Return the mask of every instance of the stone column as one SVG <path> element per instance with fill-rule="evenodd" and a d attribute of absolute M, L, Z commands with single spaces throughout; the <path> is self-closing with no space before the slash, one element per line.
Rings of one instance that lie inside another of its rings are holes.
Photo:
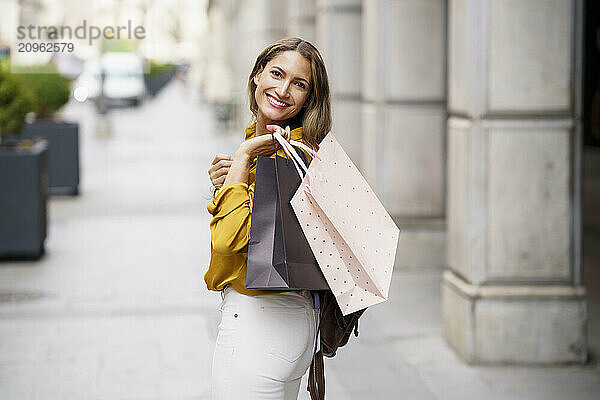
<path fill-rule="evenodd" d="M 217 0 L 210 3 L 212 8 L 218 8 L 223 17 L 224 26 L 219 28 L 225 31 L 227 46 L 227 59 L 231 73 L 231 92 L 230 97 L 237 110 L 236 114 L 235 129 L 242 138 L 244 129 L 250 120 L 251 114 L 249 110 L 246 91 L 248 78 L 256 58 L 266 46 L 286 36 L 287 3 L 277 0 Z"/>
<path fill-rule="evenodd" d="M 316 19 L 316 45 L 319 49 L 326 64 L 332 92 L 333 124 L 333 130 L 336 136 L 352 160 L 360 167 L 361 151 L 360 147 L 361 141 L 361 51 L 361 0 L 317 0 Z"/>
<path fill-rule="evenodd" d="M 443 315 L 446 340 L 468 363 L 540 363 L 585 362 L 587 349 L 585 334 L 586 312 L 585 291 L 581 284 L 581 248 L 579 212 L 579 155 L 581 150 L 579 109 L 581 58 L 581 2 L 577 0 L 449 0 L 448 168 L 447 223 L 448 227 L 447 256 L 450 269 L 443 274 Z"/>
<path fill-rule="evenodd" d="M 316 35 L 315 0 L 290 0 L 287 2 L 288 6 L 288 15 L 287 32 L 288 36 L 300 37 L 316 45 L 315 41 Z"/>
<path fill-rule="evenodd" d="M 362 131 L 356 144 L 362 143 L 362 169 L 390 213 L 402 229 L 396 260 L 396 268 L 442 268 L 445 264 L 445 163 L 446 79 L 446 0 L 364 0 L 362 4 L 363 14 L 362 91 Z"/>

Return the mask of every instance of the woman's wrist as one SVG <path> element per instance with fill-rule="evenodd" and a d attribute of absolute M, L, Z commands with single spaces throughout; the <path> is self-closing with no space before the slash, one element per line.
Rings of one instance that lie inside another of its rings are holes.
<path fill-rule="evenodd" d="M 232 183 L 243 182 L 247 183 L 248 175 L 248 171 L 252 160 L 251 156 L 245 148 L 244 146 L 240 146 L 233 156 L 233 161 L 226 178 L 223 186 Z"/>
<path fill-rule="evenodd" d="M 233 163 L 239 162 L 243 165 L 248 166 L 250 165 L 252 158 L 248 151 L 243 147 L 241 145 L 235 153 L 233 159 Z"/>

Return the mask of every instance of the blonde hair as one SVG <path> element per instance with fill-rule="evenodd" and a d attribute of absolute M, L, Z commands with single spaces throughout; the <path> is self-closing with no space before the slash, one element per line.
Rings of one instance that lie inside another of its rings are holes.
<path fill-rule="evenodd" d="M 303 139 L 315 148 L 330 130 L 332 124 L 329 83 L 325 65 L 319 51 L 310 43 L 300 38 L 291 37 L 279 40 L 269 46 L 260 54 L 256 60 L 248 81 L 248 93 L 250 109 L 255 119 L 258 111 L 258 107 L 255 97 L 255 91 L 257 86 L 254 82 L 254 76 L 264 69 L 267 63 L 280 53 L 287 51 L 296 51 L 308 60 L 311 66 L 311 79 L 310 92 L 302 109 L 292 119 L 289 124 L 293 128 L 293 124 L 303 126 Z"/>

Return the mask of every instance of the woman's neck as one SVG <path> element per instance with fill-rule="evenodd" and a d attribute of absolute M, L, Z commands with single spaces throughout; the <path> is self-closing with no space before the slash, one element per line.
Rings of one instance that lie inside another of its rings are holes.
<path fill-rule="evenodd" d="M 285 128 L 287 121 L 272 121 L 268 119 L 267 119 L 259 112 L 257 113 L 256 122 L 256 131 L 255 136 L 259 136 L 264 134 L 271 133 L 271 132 L 267 130 L 266 125 L 272 125 L 270 124 L 278 125 L 284 128 Z"/>

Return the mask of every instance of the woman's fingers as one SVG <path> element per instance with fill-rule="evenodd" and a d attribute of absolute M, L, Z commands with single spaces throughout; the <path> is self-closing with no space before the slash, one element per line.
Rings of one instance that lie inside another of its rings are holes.
<path fill-rule="evenodd" d="M 276 142 L 271 134 L 266 134 L 255 137 L 244 142 L 245 147 L 252 159 L 258 156 L 268 156 L 273 154 L 274 150 L 282 148 L 277 141 Z M 271 124 L 266 126 L 270 132 L 277 132 L 289 142 L 291 138 L 291 130 L 289 126 L 284 129 L 277 125 Z M 225 161 L 220 165 L 224 165 Z"/>
<path fill-rule="evenodd" d="M 211 177 L 217 178 L 222 175 L 226 175 L 230 168 L 230 166 L 224 166 L 220 168 L 213 171 L 212 170 Z"/>
<path fill-rule="evenodd" d="M 215 164 L 212 166 L 216 169 L 219 169 L 223 167 L 228 167 L 232 165 L 233 161 L 224 159 L 219 161 Z"/>
<path fill-rule="evenodd" d="M 222 159 L 211 165 L 211 166 L 208 171 L 209 173 L 210 174 L 215 171 L 223 167 L 229 167 L 232 165 L 233 161 L 227 160 Z"/>
<path fill-rule="evenodd" d="M 221 187 L 233 162 L 232 157 L 226 154 L 217 154 L 213 160 L 211 166 L 208 170 L 209 177 L 213 186 L 217 187 Z"/>
<path fill-rule="evenodd" d="M 224 168 L 217 171 L 212 175 L 210 176 L 211 182 L 212 185 L 218 188 L 222 185 L 226 178 L 229 171 L 229 168 Z"/>
<path fill-rule="evenodd" d="M 227 175 L 228 172 L 230 168 L 230 166 L 225 166 L 211 172 L 210 174 L 211 180 L 213 180 L 217 179 L 222 176 Z"/>
<path fill-rule="evenodd" d="M 226 166 L 224 166 L 217 170 L 216 175 L 218 177 L 227 174 L 230 168 L 230 165 Z"/>
<path fill-rule="evenodd" d="M 217 154 L 213 160 L 211 164 L 212 165 L 216 164 L 217 163 L 222 160 L 227 160 L 231 161 L 233 159 L 232 156 L 225 154 Z"/>
<path fill-rule="evenodd" d="M 282 129 L 277 125 L 273 124 L 267 124 L 266 127 L 268 131 L 273 132 L 277 131 L 278 129 Z"/>
<path fill-rule="evenodd" d="M 213 185 L 218 188 L 220 188 L 220 186 L 222 186 L 226 178 L 226 175 L 222 175 L 222 176 L 218 178 L 213 181 Z"/>
<path fill-rule="evenodd" d="M 288 141 L 291 139 L 291 130 L 289 126 L 287 126 L 284 130 L 283 128 L 279 126 L 274 124 L 269 124 L 271 125 L 266 125 L 267 130 L 271 132 L 277 132 Z"/>

